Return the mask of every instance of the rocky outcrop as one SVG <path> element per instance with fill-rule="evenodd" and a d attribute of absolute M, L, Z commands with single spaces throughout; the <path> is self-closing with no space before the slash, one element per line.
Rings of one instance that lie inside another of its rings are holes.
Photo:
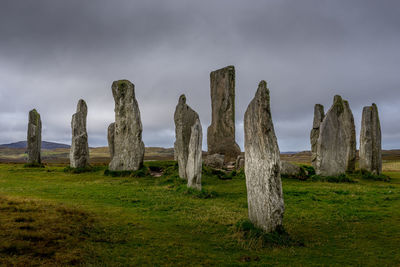
<path fill-rule="evenodd" d="M 314 114 L 313 127 L 310 134 L 311 150 L 311 163 L 314 168 L 316 167 L 317 151 L 317 142 L 319 137 L 320 127 L 325 115 L 324 114 L 324 108 L 321 104 L 316 104 L 314 108 Z"/>
<path fill-rule="evenodd" d="M 40 114 L 35 110 L 37 109 L 34 109 L 29 112 L 29 118 L 27 136 L 27 153 L 28 157 L 27 159 L 27 163 L 31 165 L 40 165 L 41 163 L 41 134 L 42 126 Z"/>
<path fill-rule="evenodd" d="M 245 141 L 245 170 L 247 191 L 249 219 L 257 226 L 268 232 L 273 231 L 282 224 L 284 209 L 284 205 L 281 180 L 280 171 L 280 154 L 278 145 L 271 116 L 270 101 L 270 95 L 265 81 L 261 81 L 254 98 L 250 103 L 246 111 L 244 119 Z"/>
<path fill-rule="evenodd" d="M 87 106 L 84 100 L 81 99 L 78 101 L 76 113 L 72 117 L 71 125 L 72 131 L 72 142 L 70 150 L 70 166 L 73 168 L 83 168 L 89 166 L 89 157 L 88 136 L 86 128 L 87 112 Z"/>
<path fill-rule="evenodd" d="M 381 135 L 381 130 L 378 109 L 375 103 L 371 105 L 363 108 L 361 129 L 360 140 L 359 163 L 360 169 L 368 171 L 376 175 L 381 174 L 382 170 L 382 158 Z"/>
<path fill-rule="evenodd" d="M 204 165 L 205 165 L 212 168 L 219 169 L 223 169 L 224 165 L 224 155 L 218 154 L 213 154 L 211 155 L 207 155 L 204 160 Z"/>
<path fill-rule="evenodd" d="M 176 140 L 174 146 L 174 158 L 178 161 L 179 171 L 179 176 L 183 179 L 187 179 L 187 172 L 186 168 L 189 154 L 189 146 L 193 127 L 199 119 L 198 114 L 186 104 L 186 99 L 185 95 L 181 95 L 178 102 L 174 115 L 175 128 L 175 132 Z"/>
<path fill-rule="evenodd" d="M 115 123 L 111 123 L 108 127 L 107 135 L 109 151 L 110 155 L 110 160 L 112 160 L 114 156 L 114 139 L 115 127 Z"/>
<path fill-rule="evenodd" d="M 333 176 L 343 174 L 348 171 L 351 172 L 355 170 L 356 150 L 356 140 L 354 120 L 351 110 L 347 101 L 343 100 L 340 96 L 336 95 L 332 106 L 326 114 L 320 126 L 320 132 L 317 144 L 316 172 L 318 175 L 329 176 Z"/>
<path fill-rule="evenodd" d="M 134 86 L 129 80 L 121 80 L 117 81 L 114 81 L 112 85 L 112 91 L 115 103 L 114 145 L 114 154 L 108 168 L 113 171 L 134 171 L 139 169 L 143 165 L 144 151 L 144 144 L 142 140 L 142 125 L 138 103 L 135 97 Z"/>
<path fill-rule="evenodd" d="M 241 150 L 235 141 L 235 71 L 234 66 L 230 66 L 211 72 L 210 77 L 212 115 L 212 121 L 210 126 L 208 128 L 207 133 L 208 155 L 216 154 L 221 154 L 225 155 L 225 162 L 235 161 Z"/>
<path fill-rule="evenodd" d="M 188 156 L 186 170 L 186 174 L 188 181 L 187 186 L 201 191 L 201 185 L 202 163 L 202 129 L 199 118 L 195 122 L 191 129 L 191 133 L 188 150 Z"/>

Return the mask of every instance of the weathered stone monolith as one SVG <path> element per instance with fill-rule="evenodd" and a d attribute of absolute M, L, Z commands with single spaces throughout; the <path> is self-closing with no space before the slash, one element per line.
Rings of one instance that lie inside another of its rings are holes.
<path fill-rule="evenodd" d="M 107 135 L 108 143 L 109 152 L 110 156 L 110 160 L 112 160 L 114 156 L 114 139 L 115 127 L 115 123 L 111 123 L 108 127 Z"/>
<path fill-rule="evenodd" d="M 319 135 L 320 130 L 320 126 L 323 120 L 325 115 L 324 113 L 324 109 L 323 105 L 317 104 L 316 104 L 314 108 L 314 114 L 313 127 L 310 134 L 311 150 L 311 161 L 312 165 L 315 169 L 316 166 L 317 152 L 317 143 Z"/>
<path fill-rule="evenodd" d="M 245 159 L 244 155 L 239 155 L 236 160 L 235 167 L 236 170 L 240 170 L 244 168 L 245 166 Z"/>
<path fill-rule="evenodd" d="M 320 126 L 320 132 L 317 144 L 316 172 L 318 175 L 329 176 L 334 176 L 354 171 L 355 167 L 356 153 L 356 140 L 354 120 L 351 110 L 347 101 L 336 95 L 332 106 L 326 114 Z"/>
<path fill-rule="evenodd" d="M 29 112 L 29 118 L 27 136 L 27 152 L 28 156 L 27 163 L 31 165 L 40 165 L 41 163 L 41 135 L 42 125 L 40 115 L 36 110 L 37 109 L 34 109 Z"/>
<path fill-rule="evenodd" d="M 206 156 L 203 163 L 207 166 L 212 168 L 219 169 L 223 169 L 224 165 L 224 160 L 225 156 L 221 154 L 212 154 Z"/>
<path fill-rule="evenodd" d="M 72 117 L 71 125 L 72 131 L 72 142 L 70 150 L 70 166 L 73 168 L 83 168 L 89 166 L 89 157 L 88 136 L 86 128 L 87 112 L 87 106 L 84 100 L 81 99 L 78 101 L 76 113 Z"/>
<path fill-rule="evenodd" d="M 234 66 L 229 66 L 210 73 L 211 100 L 212 110 L 212 121 L 210 126 L 208 128 L 207 133 L 208 155 L 216 154 L 221 154 L 225 155 L 225 162 L 235 161 L 241 150 L 235 141 L 235 71 Z"/>
<path fill-rule="evenodd" d="M 250 103 L 246 111 L 244 119 L 245 141 L 245 168 L 248 204 L 249 219 L 257 226 L 268 232 L 276 230 L 282 223 L 284 211 L 284 204 L 280 172 L 280 154 L 271 115 L 270 102 L 270 95 L 265 81 L 261 81 L 254 98 Z"/>
<path fill-rule="evenodd" d="M 198 114 L 186 104 L 186 99 L 185 95 L 181 95 L 178 102 L 174 115 L 175 129 L 176 140 L 174 146 L 174 158 L 178 161 L 179 171 L 179 176 L 183 179 L 187 179 L 187 172 L 186 168 L 188 159 L 189 151 L 189 145 L 193 126 L 199 118 Z"/>
<path fill-rule="evenodd" d="M 115 102 L 114 149 L 114 154 L 108 168 L 113 171 L 134 171 L 139 169 L 143 165 L 144 153 L 145 151 L 142 139 L 142 125 L 138 103 L 135 97 L 134 84 L 127 80 L 120 80 L 118 81 L 114 81 L 112 85 L 112 91 Z"/>
<path fill-rule="evenodd" d="M 360 140 L 359 163 L 360 169 L 368 171 L 376 175 L 381 174 L 382 170 L 382 158 L 381 135 L 381 130 L 378 109 L 375 103 L 371 105 L 363 108 L 361 129 Z"/>
<path fill-rule="evenodd" d="M 188 156 L 186 169 L 188 182 L 187 186 L 201 191 L 201 185 L 202 163 L 202 128 L 199 119 L 196 119 L 195 124 L 191 128 L 191 133 L 188 150 Z"/>
<path fill-rule="evenodd" d="M 280 171 L 282 176 L 292 177 L 299 176 L 301 173 L 301 167 L 293 163 L 287 161 L 281 160 L 280 163 Z"/>

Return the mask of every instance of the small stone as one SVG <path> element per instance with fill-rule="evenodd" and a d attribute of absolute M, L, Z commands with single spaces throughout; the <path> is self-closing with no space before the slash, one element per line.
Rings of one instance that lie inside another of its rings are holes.
<path fill-rule="evenodd" d="M 72 142 L 70 150 L 70 166 L 73 168 L 83 168 L 89 166 L 89 157 L 88 136 L 86 128 L 87 112 L 87 106 L 84 100 L 80 99 L 77 105 L 77 109 L 76 113 L 72 117 L 71 125 L 72 131 Z"/>
<path fill-rule="evenodd" d="M 324 109 L 323 105 L 317 104 L 316 104 L 314 108 L 314 112 L 313 129 L 312 129 L 310 134 L 311 148 L 311 163 L 314 168 L 316 167 L 317 151 L 317 144 L 320 130 L 320 126 L 324 118 Z"/>
<path fill-rule="evenodd" d="M 253 224 L 267 232 L 275 231 L 278 227 L 282 225 L 284 210 L 284 203 L 282 189 L 280 170 L 280 154 L 271 115 L 270 102 L 270 95 L 265 81 L 261 81 L 255 96 L 247 108 L 244 119 L 245 141 L 245 170 L 247 191 L 249 219 Z"/>
<path fill-rule="evenodd" d="M 187 186 L 201 191 L 201 185 L 202 163 L 202 129 L 199 118 L 191 128 L 191 134 L 188 151 L 189 151 L 186 169 L 188 182 Z"/>
<path fill-rule="evenodd" d="M 354 118 L 348 103 L 339 96 L 338 95 L 334 97 L 334 101 L 332 106 L 326 114 L 320 126 L 320 131 L 317 143 L 316 174 L 324 176 L 334 176 L 354 171 L 356 158 L 356 142 Z"/>
<path fill-rule="evenodd" d="M 112 83 L 112 91 L 115 103 L 114 143 L 113 156 L 109 165 L 109 169 L 113 171 L 135 171 L 142 167 L 143 163 L 145 149 L 142 139 L 142 125 L 138 103 L 135 97 L 134 84 L 127 80 L 119 80 Z"/>
<path fill-rule="evenodd" d="M 382 158 L 381 135 L 381 130 L 378 109 L 375 103 L 371 106 L 363 107 L 360 141 L 359 161 L 360 169 L 368 171 L 376 175 L 380 175 L 382 171 Z"/>
<path fill-rule="evenodd" d="M 245 159 L 244 155 L 239 155 L 236 160 L 235 166 L 236 170 L 240 170 L 244 168 L 245 163 Z"/>
<path fill-rule="evenodd" d="M 224 165 L 224 155 L 220 154 L 213 154 L 211 155 L 207 155 L 204 161 L 204 165 L 208 166 L 209 167 L 217 169 L 223 169 Z"/>
<path fill-rule="evenodd" d="M 288 177 L 293 177 L 301 175 L 301 170 L 300 166 L 297 165 L 290 162 L 281 160 L 280 163 L 280 169 L 281 175 L 290 176 Z"/>
<path fill-rule="evenodd" d="M 229 66 L 210 73 L 211 100 L 212 110 L 212 122 L 207 131 L 208 154 L 220 154 L 225 155 L 225 161 L 235 161 L 240 152 L 240 148 L 235 141 L 235 70 L 234 66 Z"/>
<path fill-rule="evenodd" d="M 41 134 L 42 126 L 40 114 L 35 110 L 37 109 L 34 109 L 29 112 L 29 118 L 27 136 L 27 152 L 28 156 L 27 163 L 32 165 L 41 164 Z"/>
<path fill-rule="evenodd" d="M 199 118 L 198 114 L 186 104 L 186 99 L 185 95 L 181 95 L 178 102 L 174 115 L 175 128 L 175 132 L 176 140 L 174 144 L 174 158 L 178 161 L 179 171 L 179 176 L 183 179 L 187 179 L 187 171 L 186 169 L 189 152 L 189 145 L 193 127 L 196 123 Z"/>

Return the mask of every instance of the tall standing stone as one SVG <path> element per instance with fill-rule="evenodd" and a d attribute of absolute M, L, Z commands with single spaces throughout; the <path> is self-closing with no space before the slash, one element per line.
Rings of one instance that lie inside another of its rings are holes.
<path fill-rule="evenodd" d="M 351 110 L 347 101 L 343 100 L 340 96 L 336 95 L 332 106 L 326 114 L 320 126 L 320 132 L 317 144 L 316 172 L 318 175 L 329 176 L 333 176 L 342 174 L 354 171 L 356 158 L 356 140 L 354 119 Z"/>
<path fill-rule="evenodd" d="M 28 156 L 27 163 L 33 165 L 40 165 L 41 163 L 41 135 L 42 125 L 40 115 L 36 110 L 37 109 L 34 109 L 29 112 L 29 118 L 27 136 L 27 152 Z"/>
<path fill-rule="evenodd" d="M 323 105 L 317 104 L 316 104 L 314 108 L 314 114 L 313 127 L 310 134 L 311 150 L 311 161 L 312 165 L 315 169 L 316 166 L 317 152 L 317 143 L 319 135 L 320 130 L 320 126 L 324 118 L 324 109 Z"/>
<path fill-rule="evenodd" d="M 249 219 L 257 226 L 268 232 L 273 231 L 282 224 L 284 209 L 284 204 L 280 172 L 280 154 L 271 115 L 270 102 L 270 95 L 265 81 L 261 81 L 254 98 L 250 103 L 246 111 L 244 119 L 245 141 L 245 168 L 247 192 Z"/>
<path fill-rule="evenodd" d="M 188 182 L 187 186 L 196 189 L 201 190 L 201 185 L 202 163 L 202 129 L 199 118 L 195 122 L 191 129 L 191 135 L 188 149 L 189 153 L 188 156 L 186 169 Z"/>
<path fill-rule="evenodd" d="M 114 81 L 112 85 L 112 91 L 115 102 L 114 149 L 114 154 L 108 168 L 113 171 L 134 171 L 139 169 L 143 165 L 144 153 L 144 144 L 142 140 L 142 125 L 138 103 L 135 97 L 134 86 L 129 80 L 121 80 L 117 81 Z"/>
<path fill-rule="evenodd" d="M 211 124 L 208 128 L 207 132 L 208 154 L 221 154 L 225 155 L 225 161 L 235 161 L 240 152 L 240 148 L 235 141 L 235 71 L 234 66 L 229 66 L 210 73 L 211 100 L 212 110 L 212 120 Z"/>
<path fill-rule="evenodd" d="M 381 174 L 382 170 L 382 159 L 381 136 L 381 130 L 378 109 L 375 103 L 371 106 L 363 107 L 362 120 L 360 139 L 359 164 L 361 170 L 366 170 L 376 175 Z"/>
<path fill-rule="evenodd" d="M 78 101 L 76 113 L 72 117 L 71 125 L 72 131 L 72 142 L 70 150 L 70 166 L 73 168 L 83 168 L 89 166 L 89 157 L 88 136 L 86 128 L 87 114 L 87 106 L 84 100 L 81 99 Z"/>
<path fill-rule="evenodd" d="M 112 160 L 114 156 L 114 139 L 115 127 L 115 123 L 111 123 L 108 128 L 107 134 L 108 144 L 110 156 L 110 160 Z"/>
<path fill-rule="evenodd" d="M 199 118 L 198 114 L 186 104 L 186 97 L 182 94 L 179 99 L 174 115 L 175 129 L 176 140 L 174 146 L 174 158 L 178 161 L 179 171 L 179 176 L 183 179 L 187 179 L 187 173 L 186 168 L 188 159 L 189 151 L 189 145 L 193 126 Z"/>

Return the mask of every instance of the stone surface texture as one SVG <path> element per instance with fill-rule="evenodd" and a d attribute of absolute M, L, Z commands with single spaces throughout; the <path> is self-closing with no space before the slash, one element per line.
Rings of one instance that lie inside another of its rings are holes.
<path fill-rule="evenodd" d="M 83 168 L 89 166 L 89 155 L 88 136 L 86 126 L 88 108 L 84 100 L 81 99 L 78 101 L 76 113 L 72 117 L 71 125 L 72 131 L 72 141 L 70 151 L 70 166 L 73 168 Z"/>
<path fill-rule="evenodd" d="M 359 164 L 361 170 L 365 170 L 377 175 L 381 174 L 382 170 L 382 158 L 381 135 L 381 130 L 378 109 L 375 103 L 371 105 L 363 108 L 361 129 L 360 138 Z"/>
<path fill-rule="evenodd" d="M 185 95 L 181 95 L 178 102 L 174 115 L 175 129 L 175 134 L 176 140 L 174 144 L 174 159 L 178 162 L 179 170 L 179 176 L 183 179 L 187 179 L 187 172 L 186 168 L 189 154 L 189 145 L 191 137 L 193 127 L 199 119 L 198 114 L 186 104 L 186 99 Z"/>
<path fill-rule="evenodd" d="M 348 171 L 351 172 L 355 170 L 356 152 L 356 138 L 354 120 L 351 110 L 347 101 L 343 100 L 340 96 L 336 95 L 332 106 L 326 114 L 320 126 L 320 132 L 317 143 L 316 174 L 324 176 L 333 176 L 343 174 Z"/>
<path fill-rule="evenodd" d="M 247 192 L 249 219 L 257 226 L 268 232 L 276 230 L 282 223 L 284 211 L 284 203 L 282 189 L 280 170 L 280 154 L 276 136 L 275 135 L 270 106 L 270 95 L 265 81 L 261 81 L 254 98 L 250 103 L 245 113 L 244 121 L 245 139 L 245 168 Z"/>
<path fill-rule="evenodd" d="M 293 163 L 286 161 L 281 160 L 280 163 L 280 169 L 281 175 L 292 176 L 296 176 L 300 174 L 301 174 L 301 170 L 300 166 L 297 165 Z"/>
<path fill-rule="evenodd" d="M 188 156 L 186 170 L 187 174 L 186 174 L 188 182 L 187 186 L 201 191 L 201 185 L 202 163 L 202 129 L 201 124 L 199 119 L 197 119 L 191 129 L 191 133 L 188 150 Z"/>
<path fill-rule="evenodd" d="M 28 154 L 27 163 L 30 164 L 41 164 L 41 136 L 42 126 L 40 114 L 35 110 L 37 109 L 34 109 L 29 112 L 29 118 L 27 134 L 27 156 Z"/>
<path fill-rule="evenodd" d="M 320 126 L 323 120 L 325 115 L 324 113 L 324 109 L 323 105 L 317 104 L 316 104 L 314 108 L 314 114 L 313 127 L 310 134 L 311 150 L 311 163 L 314 168 L 316 167 L 317 151 L 317 143 L 319 135 L 320 130 Z"/>
<path fill-rule="evenodd" d="M 113 171 L 134 171 L 139 169 L 143 165 L 144 153 L 145 149 L 142 139 L 142 126 L 140 112 L 138 103 L 135 97 L 134 85 L 129 80 L 119 80 L 112 83 L 112 91 L 115 103 L 114 145 L 114 154 L 108 168 Z"/>
<path fill-rule="evenodd" d="M 208 152 L 210 155 L 216 153 L 225 155 L 225 162 L 235 161 L 241 150 L 235 141 L 235 71 L 234 66 L 229 66 L 210 73 L 211 102 L 212 108 L 212 121 L 207 131 L 207 138 Z"/>
<path fill-rule="evenodd" d="M 213 154 L 211 155 L 207 155 L 204 160 L 204 164 L 209 167 L 217 169 L 223 169 L 224 165 L 224 160 L 225 156 L 221 154 Z"/>
<path fill-rule="evenodd" d="M 111 123 L 108 127 L 107 135 L 109 151 L 110 155 L 110 160 L 112 160 L 114 156 L 114 139 L 115 127 L 115 123 Z"/>

